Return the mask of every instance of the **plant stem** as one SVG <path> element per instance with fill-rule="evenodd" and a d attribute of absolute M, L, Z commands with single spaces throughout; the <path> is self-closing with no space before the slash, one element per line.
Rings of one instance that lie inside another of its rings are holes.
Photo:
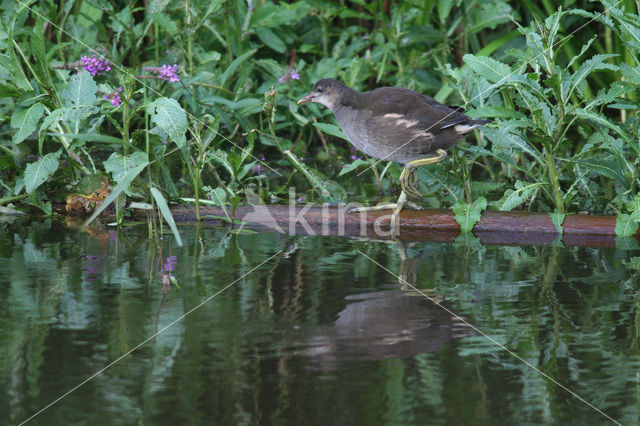
<path fill-rule="evenodd" d="M 10 202 L 17 201 L 28 197 L 30 195 L 28 194 L 22 194 L 20 195 L 12 196 L 1 198 L 0 199 L 0 205 L 2 205 L 6 204 Z"/>
<path fill-rule="evenodd" d="M 555 164 L 552 152 L 548 148 L 545 155 L 547 166 L 549 173 L 550 182 L 552 187 L 554 202 L 558 211 L 564 214 L 564 208 L 563 197 L 559 182 L 559 179 L 555 168 Z"/>

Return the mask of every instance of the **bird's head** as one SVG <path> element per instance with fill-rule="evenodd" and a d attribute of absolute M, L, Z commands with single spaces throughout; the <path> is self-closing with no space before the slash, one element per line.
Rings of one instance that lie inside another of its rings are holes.
<path fill-rule="evenodd" d="M 341 90 L 345 87 L 344 84 L 334 79 L 322 79 L 315 84 L 309 94 L 300 99 L 297 103 L 300 104 L 312 102 L 320 103 L 326 107 L 331 108 L 338 104 L 340 96 Z"/>

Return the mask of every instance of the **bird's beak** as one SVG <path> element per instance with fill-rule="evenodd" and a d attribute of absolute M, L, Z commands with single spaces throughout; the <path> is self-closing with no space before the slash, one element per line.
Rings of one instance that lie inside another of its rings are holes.
<path fill-rule="evenodd" d="M 313 101 L 311 93 L 309 94 L 308 94 L 302 98 L 297 102 L 298 105 L 311 102 Z"/>

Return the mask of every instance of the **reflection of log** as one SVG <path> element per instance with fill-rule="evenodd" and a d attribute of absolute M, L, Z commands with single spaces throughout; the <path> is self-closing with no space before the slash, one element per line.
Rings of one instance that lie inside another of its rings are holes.
<path fill-rule="evenodd" d="M 367 212 L 366 216 L 361 214 L 346 214 L 345 209 L 316 207 L 312 208 L 294 207 L 279 205 L 240 206 L 236 211 L 235 218 L 246 222 L 251 225 L 267 226 L 280 232 L 308 235 L 341 235 L 389 238 L 388 230 L 390 213 L 385 211 Z M 559 235 L 549 215 L 537 213 L 485 211 L 473 231 L 482 243 L 516 245 L 551 244 Z M 419 211 L 407 209 L 401 212 L 401 239 L 417 241 L 453 241 L 460 231 L 453 214 L 450 210 L 423 210 Z M 582 246 L 615 246 L 615 216 L 568 215 L 563 224 L 564 233 L 562 237 L 563 244 Z M 192 205 L 173 207 L 172 212 L 177 222 L 195 221 L 195 211 Z M 227 216 L 221 208 L 212 207 L 201 207 L 201 215 Z M 229 216 L 231 209 L 227 208 Z M 139 214 L 146 214 L 143 210 Z"/>
<path fill-rule="evenodd" d="M 348 296 L 349 300 L 353 301 L 340 312 L 333 326 L 298 343 L 304 346 L 295 353 L 309 357 L 324 369 L 330 369 L 343 361 L 356 360 L 378 360 L 392 358 L 406 358 L 422 353 L 430 353 L 438 351 L 448 342 L 457 338 L 474 335 L 473 330 L 440 306 L 421 295 L 414 295 L 401 290 L 389 290 Z"/>

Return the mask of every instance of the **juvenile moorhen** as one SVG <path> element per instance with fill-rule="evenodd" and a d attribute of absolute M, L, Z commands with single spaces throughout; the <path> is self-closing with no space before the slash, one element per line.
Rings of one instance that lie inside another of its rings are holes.
<path fill-rule="evenodd" d="M 297 104 L 312 102 L 319 103 L 332 110 L 344 134 L 355 147 L 370 156 L 383 160 L 394 161 L 405 165 L 400 177 L 402 191 L 397 203 L 386 204 L 373 207 L 360 207 L 352 211 L 362 211 L 386 209 L 394 209 L 391 220 L 391 228 L 395 235 L 397 217 L 405 204 L 420 210 L 416 204 L 406 200 L 408 196 L 419 199 L 421 195 L 413 184 L 416 179 L 416 167 L 442 162 L 447 156 L 446 150 L 454 145 L 466 134 L 491 120 L 473 119 L 427 96 L 408 89 L 393 87 L 382 87 L 363 94 L 334 79 L 323 79 L 316 83 L 309 94 L 300 99 Z"/>

